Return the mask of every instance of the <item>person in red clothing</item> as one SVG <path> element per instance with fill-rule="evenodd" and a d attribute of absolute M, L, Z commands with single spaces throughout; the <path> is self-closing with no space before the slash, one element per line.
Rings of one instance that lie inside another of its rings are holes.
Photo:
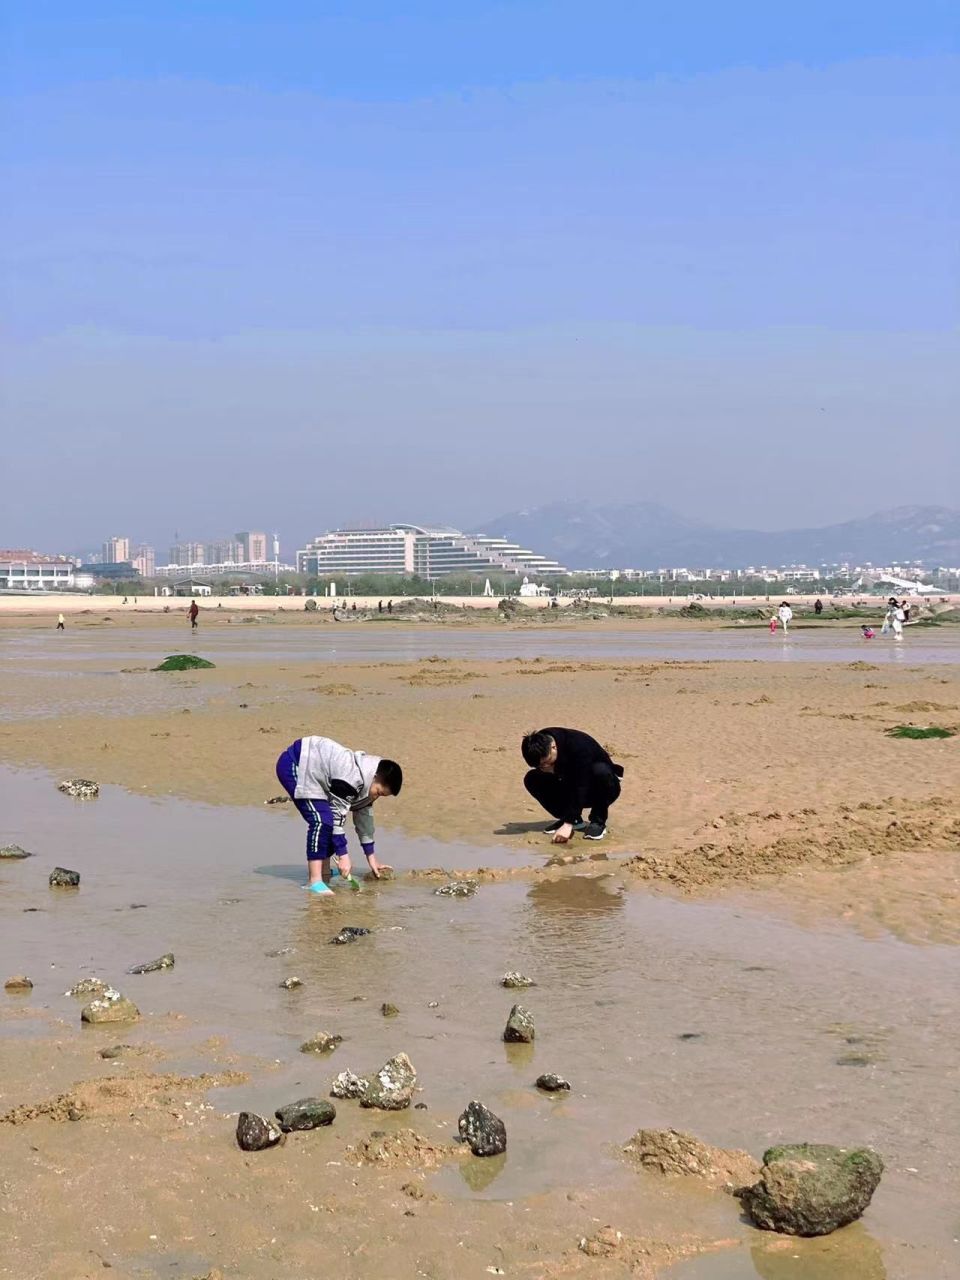
<path fill-rule="evenodd" d="M 619 798 L 624 771 L 594 738 L 582 731 L 562 728 L 546 728 L 526 735 L 522 741 L 522 756 L 530 768 L 524 779 L 525 788 L 556 820 L 545 829 L 553 835 L 553 843 L 567 843 L 575 830 L 582 831 L 584 838 L 600 841 L 606 834 L 609 808 Z M 589 820 L 585 823 L 582 817 L 583 809 L 589 805 Z"/>
<path fill-rule="evenodd" d="M 192 630 L 196 630 L 198 626 L 198 622 L 197 622 L 199 610 L 196 600 L 192 600 L 188 613 L 190 620 Z"/>

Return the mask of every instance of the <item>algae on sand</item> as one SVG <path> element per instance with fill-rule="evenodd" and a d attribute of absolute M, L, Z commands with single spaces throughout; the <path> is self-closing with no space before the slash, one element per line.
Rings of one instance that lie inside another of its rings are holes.
<path fill-rule="evenodd" d="M 945 739 L 954 736 L 957 731 L 937 726 L 925 727 L 898 725 L 885 731 L 887 736 L 897 739 L 909 739 L 913 740 L 932 739 Z"/>
<path fill-rule="evenodd" d="M 169 656 L 157 666 L 153 668 L 154 671 L 163 672 L 213 668 L 215 664 L 205 659 L 190 654 L 177 654 Z"/>

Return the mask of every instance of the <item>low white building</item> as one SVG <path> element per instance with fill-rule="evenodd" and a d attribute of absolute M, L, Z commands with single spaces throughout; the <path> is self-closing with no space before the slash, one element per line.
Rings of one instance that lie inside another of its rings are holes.
<path fill-rule="evenodd" d="M 0 589 L 19 590 L 56 591 L 76 588 L 76 562 L 67 556 L 45 556 L 30 550 L 16 549 L 12 550 L 0 550 Z"/>

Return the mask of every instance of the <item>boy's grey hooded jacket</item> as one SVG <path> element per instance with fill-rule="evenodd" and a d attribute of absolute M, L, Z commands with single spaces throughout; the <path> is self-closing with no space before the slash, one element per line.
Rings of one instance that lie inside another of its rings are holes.
<path fill-rule="evenodd" d="M 375 827 L 370 789 L 381 759 L 361 751 L 353 751 L 326 737 L 310 736 L 302 738 L 295 793 L 295 799 L 327 799 L 334 814 L 333 834 L 344 835 L 347 813 L 352 811 L 354 824 L 361 843 L 373 843 Z"/>

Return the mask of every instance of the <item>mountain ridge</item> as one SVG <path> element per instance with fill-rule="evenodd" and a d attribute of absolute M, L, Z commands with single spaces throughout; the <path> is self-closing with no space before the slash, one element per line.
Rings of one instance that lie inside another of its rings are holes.
<path fill-rule="evenodd" d="M 593 510 L 577 500 L 568 499 L 511 512 L 486 523 L 482 532 L 506 538 L 573 569 L 744 568 L 753 565 L 885 564 L 918 561 L 931 567 L 960 564 L 960 510 L 934 505 L 909 505 L 885 509 L 865 517 L 829 525 L 777 531 L 724 528 L 678 514 L 660 503 L 647 501 L 614 504 Z"/>

